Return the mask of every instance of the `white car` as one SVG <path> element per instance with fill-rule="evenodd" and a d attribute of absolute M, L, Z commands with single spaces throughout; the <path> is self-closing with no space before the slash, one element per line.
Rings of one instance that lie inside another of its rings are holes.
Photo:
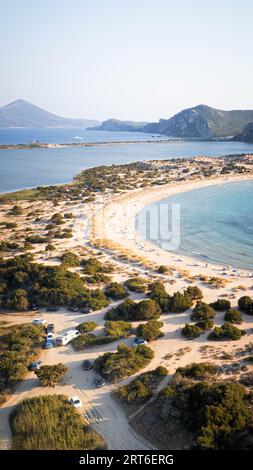
<path fill-rule="evenodd" d="M 52 334 L 51 332 L 46 335 L 46 340 L 53 340 L 53 332 Z"/>
<path fill-rule="evenodd" d="M 74 396 L 70 398 L 69 403 L 73 405 L 75 407 L 80 408 L 82 407 L 82 403 L 78 396 Z"/>
<path fill-rule="evenodd" d="M 41 317 L 39 318 L 37 318 L 32 321 L 33 324 L 42 324 L 42 325 L 47 323 L 47 320 L 46 320 Z"/>

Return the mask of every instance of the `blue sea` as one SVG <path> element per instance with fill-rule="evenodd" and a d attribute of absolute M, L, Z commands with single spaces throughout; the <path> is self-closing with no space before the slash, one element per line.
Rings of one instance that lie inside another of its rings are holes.
<path fill-rule="evenodd" d="M 230 154 L 253 153 L 253 144 L 247 144 L 239 142 L 184 142 L 180 141 L 162 142 L 154 142 L 168 137 L 141 133 L 88 131 L 77 129 L 0 129 L 0 144 L 9 144 L 28 143 L 35 140 L 50 143 L 93 142 L 134 141 L 142 139 L 143 143 L 137 143 L 88 147 L 76 147 L 52 149 L 0 150 L 0 192 L 7 192 L 25 188 L 69 182 L 79 172 L 83 169 L 102 165 L 121 164 L 137 161 L 156 159 L 167 159 L 188 157 L 201 155 L 214 156 L 220 156 Z M 190 193 L 181 194 L 171 197 L 168 202 L 178 202 L 181 206 L 181 241 L 178 253 L 192 255 L 206 261 L 229 264 L 242 268 L 253 268 L 253 182 L 242 182 L 195 190 Z"/>
<path fill-rule="evenodd" d="M 69 182 L 74 176 L 83 169 L 101 165 L 122 164 L 141 160 L 178 158 L 202 155 L 217 156 L 229 154 L 253 152 L 253 144 L 248 144 L 237 142 L 184 142 L 180 141 L 162 142 L 154 142 L 161 139 L 166 139 L 168 137 L 142 133 L 93 131 L 77 129 L 0 129 L 0 144 L 10 144 L 27 143 L 34 140 L 42 142 L 53 143 L 90 142 L 134 141 L 143 139 L 143 143 L 137 143 L 88 147 L 75 147 L 48 149 L 33 148 L 29 149 L 0 150 L 0 192 L 8 192 L 21 189 L 45 185 L 58 184 Z M 148 144 L 147 140 L 155 141 Z"/>
<path fill-rule="evenodd" d="M 197 189 L 176 195 L 170 197 L 156 203 L 157 208 L 162 204 L 168 204 L 169 219 L 169 227 L 171 230 L 171 204 L 180 204 L 180 215 L 181 221 L 180 225 L 181 237 L 180 247 L 174 252 L 176 253 L 195 257 L 207 263 L 212 262 L 218 264 L 231 265 L 232 267 L 244 269 L 253 269 L 253 180 L 246 180 L 242 182 L 236 182 L 216 185 L 205 188 Z M 164 232 L 168 225 L 166 219 L 166 228 L 162 219 L 161 222 L 161 228 Z M 159 245 L 163 242 L 159 235 L 157 242 Z M 152 206 L 146 206 L 145 211 L 150 210 Z"/>

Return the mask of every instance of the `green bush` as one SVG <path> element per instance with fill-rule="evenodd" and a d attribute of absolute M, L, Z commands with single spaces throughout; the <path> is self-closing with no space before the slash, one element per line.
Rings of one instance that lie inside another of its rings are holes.
<path fill-rule="evenodd" d="M 124 286 L 116 282 L 112 282 L 106 289 L 105 292 L 107 296 L 107 297 L 111 298 L 115 300 L 120 300 L 126 298 L 128 295 L 127 291 Z"/>
<path fill-rule="evenodd" d="M 215 327 L 213 331 L 209 334 L 208 339 L 211 340 L 217 341 L 228 340 L 239 340 L 245 333 L 244 331 L 239 329 L 231 324 L 232 323 L 226 322 L 228 323 L 224 323 L 221 327 Z"/>
<path fill-rule="evenodd" d="M 239 309 L 246 313 L 246 314 L 253 315 L 253 300 L 251 297 L 247 296 L 242 296 L 238 301 L 238 303 Z"/>
<path fill-rule="evenodd" d="M 43 386 L 53 387 L 59 383 L 60 381 L 68 371 L 68 367 L 61 363 L 53 365 L 44 365 L 39 368 L 41 369 L 36 370 L 35 373 Z"/>
<path fill-rule="evenodd" d="M 111 336 L 116 336 L 120 338 L 124 338 L 129 336 L 132 332 L 132 326 L 129 322 L 121 321 L 106 321 L 104 327 L 104 328 L 106 335 Z"/>
<path fill-rule="evenodd" d="M 225 311 L 231 308 L 231 302 L 229 300 L 225 299 L 218 299 L 216 302 L 210 303 L 210 305 L 214 310 L 219 311 Z"/>
<path fill-rule="evenodd" d="M 128 279 L 124 284 L 127 288 L 129 290 L 135 292 L 142 293 L 146 292 L 147 288 L 146 283 L 147 285 L 146 280 L 140 277 L 135 277 Z"/>
<path fill-rule="evenodd" d="M 215 310 L 210 306 L 204 302 L 200 301 L 198 301 L 193 311 L 193 313 L 191 316 L 192 321 L 203 321 L 213 319 L 215 316 Z"/>
<path fill-rule="evenodd" d="M 23 379 L 27 372 L 27 367 L 33 359 L 34 360 L 38 355 L 39 349 L 44 338 L 43 329 L 40 325 L 31 325 L 23 325 L 6 327 L 0 337 L 0 393 L 7 389 L 15 386 L 19 381 Z"/>
<path fill-rule="evenodd" d="M 84 322 L 78 325 L 76 328 L 80 333 L 87 333 L 91 331 L 92 331 L 97 328 L 98 324 L 99 323 L 91 321 L 89 322 Z"/>
<path fill-rule="evenodd" d="M 156 301 L 160 307 L 162 311 L 163 312 L 164 312 L 168 311 L 170 298 L 165 289 L 165 287 L 162 282 L 158 281 L 155 282 L 148 285 L 149 292 L 148 295 L 149 293 L 150 298 Z"/>
<path fill-rule="evenodd" d="M 192 298 L 185 291 L 183 294 L 179 292 L 175 292 L 169 299 L 168 308 L 169 311 L 173 313 L 181 313 L 187 310 L 192 307 L 193 303 Z"/>
<path fill-rule="evenodd" d="M 157 388 L 168 372 L 166 368 L 162 367 L 158 367 L 157 369 L 141 374 L 137 378 L 133 380 L 127 385 L 119 387 L 116 391 L 116 395 L 120 400 L 122 402 L 128 405 L 131 404 L 140 404 L 144 403 L 150 399 L 153 395 L 154 390 Z"/>
<path fill-rule="evenodd" d="M 193 339 L 199 337 L 203 332 L 202 328 L 196 325 L 187 324 L 183 327 L 182 331 L 182 335 L 190 339 Z"/>
<path fill-rule="evenodd" d="M 193 363 L 184 367 L 180 367 L 176 370 L 176 374 L 179 374 L 185 377 L 197 380 L 205 379 L 206 378 L 217 374 L 217 368 L 215 365 L 207 363 Z"/>
<path fill-rule="evenodd" d="M 229 309 L 225 314 L 224 318 L 225 322 L 235 323 L 236 324 L 240 324 L 242 321 L 241 315 L 239 311 L 237 310 Z"/>
<path fill-rule="evenodd" d="M 201 290 L 198 286 L 188 286 L 185 292 L 189 295 L 192 300 L 201 300 L 203 298 L 203 294 Z"/>
<path fill-rule="evenodd" d="M 196 327 L 197 326 L 203 330 L 201 331 L 205 331 L 213 328 L 214 324 L 214 321 L 210 319 L 206 319 L 208 320 L 203 320 L 196 323 Z"/>
<path fill-rule="evenodd" d="M 61 261 L 65 266 L 70 267 L 76 267 L 80 266 L 80 260 L 78 256 L 78 255 L 69 251 L 65 251 L 61 256 Z"/>
<path fill-rule="evenodd" d="M 113 271 L 113 269 L 112 265 L 108 264 L 109 265 L 103 265 L 98 259 L 94 258 L 89 258 L 81 261 L 81 265 L 83 268 L 84 273 L 89 275 L 93 275 L 96 273 L 109 273 Z"/>
<path fill-rule="evenodd" d="M 130 299 L 127 299 L 117 307 L 107 311 L 105 315 L 105 320 L 114 320 L 133 321 L 137 321 L 153 319 L 159 318 L 160 313 L 160 309 L 158 303 L 151 299 L 144 300 L 139 302 L 135 302 Z"/>
<path fill-rule="evenodd" d="M 161 274 L 166 274 L 168 272 L 168 268 L 166 266 L 162 265 L 160 265 L 157 270 L 158 273 Z"/>
<path fill-rule="evenodd" d="M 147 366 L 154 357 L 154 353 L 151 349 L 146 346 L 141 345 L 134 348 L 122 344 L 117 347 L 117 352 L 113 353 L 109 352 L 104 354 L 96 359 L 92 367 L 98 372 L 106 379 L 110 381 L 114 382 L 123 378 L 131 375 L 143 368 Z"/>
<path fill-rule="evenodd" d="M 119 340 L 118 336 L 98 336 L 92 333 L 86 333 L 88 334 L 83 334 L 75 338 L 71 343 L 75 350 L 81 350 L 86 349 L 90 347 L 102 345 L 110 343 Z"/>
<path fill-rule="evenodd" d="M 68 403 L 67 397 L 60 395 L 48 395 L 30 398 L 25 400 L 18 405 L 11 414 L 10 421 L 13 438 L 13 442 L 12 449 L 18 450 L 96 450 L 105 448 L 105 444 L 100 435 L 86 426 L 81 416 L 78 412 L 72 405 Z"/>
<path fill-rule="evenodd" d="M 159 329 L 164 326 L 163 322 L 155 320 L 149 320 L 147 323 L 139 325 L 137 328 L 136 332 L 137 336 L 144 338 L 146 341 L 150 342 L 155 340 L 160 337 L 164 336 L 164 333 Z"/>

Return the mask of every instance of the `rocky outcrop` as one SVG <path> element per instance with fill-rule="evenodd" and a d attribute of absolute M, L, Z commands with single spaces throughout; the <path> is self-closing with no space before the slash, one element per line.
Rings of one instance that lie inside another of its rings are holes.
<path fill-rule="evenodd" d="M 253 122 L 251 122 L 246 125 L 241 133 L 240 133 L 233 138 L 234 141 L 240 141 L 248 143 L 253 143 Z"/>

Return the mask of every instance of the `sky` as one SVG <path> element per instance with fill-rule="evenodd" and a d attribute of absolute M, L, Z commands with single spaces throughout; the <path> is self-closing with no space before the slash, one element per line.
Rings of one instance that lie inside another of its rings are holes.
<path fill-rule="evenodd" d="M 146 121 L 155 121 L 161 118 L 167 118 L 187 107 L 204 104 L 222 109 L 253 109 L 253 57 L 252 53 L 253 35 L 253 0 L 247 0 L 85 0 L 0 0 L 1 21 L 0 40 L 1 71 L 0 76 L 0 107 L 19 98 L 27 100 L 61 116 L 102 120 L 113 118 Z"/>

